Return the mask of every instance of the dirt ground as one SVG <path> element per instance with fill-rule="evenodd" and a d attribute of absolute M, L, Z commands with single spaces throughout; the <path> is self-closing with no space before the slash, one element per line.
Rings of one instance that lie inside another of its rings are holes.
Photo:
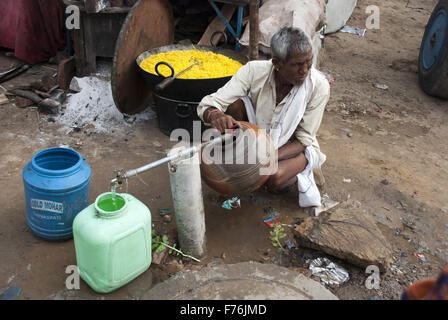
<path fill-rule="evenodd" d="M 381 10 L 380 30 L 367 30 L 365 37 L 344 33 L 326 36 L 320 69 L 337 79 L 331 87 L 331 95 L 318 136 L 322 151 L 328 156 L 323 168 L 326 182 L 321 191 L 332 199 L 340 202 L 350 199 L 372 216 L 393 248 L 394 266 L 381 276 L 380 290 L 368 290 L 364 284 L 367 278 L 365 271 L 333 258 L 350 272 L 350 281 L 329 289 L 341 299 L 398 299 L 406 286 L 418 280 L 436 276 L 448 262 L 448 206 L 446 199 L 448 172 L 448 147 L 446 143 L 448 115 L 448 102 L 425 95 L 419 87 L 417 71 L 418 53 L 425 25 L 437 0 L 392 0 L 388 1 L 360 0 L 347 26 L 365 28 L 367 5 L 378 5 Z M 11 103 L 0 106 L 0 136 L 2 147 L 0 154 L 0 181 L 3 189 L 0 195 L 0 290 L 9 286 L 21 286 L 23 299 L 135 299 L 155 284 L 168 278 L 182 267 L 176 264 L 151 265 L 150 269 L 131 283 L 109 294 L 97 294 L 82 280 L 80 290 L 71 291 L 65 290 L 66 266 L 77 264 L 73 240 L 62 242 L 49 242 L 36 237 L 27 226 L 22 170 L 36 152 L 46 148 L 62 145 L 77 147 L 92 168 L 89 203 L 93 202 L 99 194 L 108 191 L 109 182 L 117 168 L 132 169 L 163 157 L 164 151 L 175 143 L 159 131 L 155 119 L 136 125 L 124 125 L 105 134 L 90 133 L 84 130 L 67 134 L 60 130 L 61 125 L 29 108 L 19 108 Z M 297 191 L 278 197 L 262 191 L 241 198 L 241 208 L 228 211 L 219 206 L 225 198 L 204 185 L 204 200 L 206 216 L 207 256 L 201 263 L 234 263 L 249 260 L 306 268 L 306 259 L 321 254 L 300 249 L 291 249 L 288 254 L 280 254 L 269 239 L 269 229 L 263 222 L 264 208 L 271 206 L 280 212 L 279 220 L 285 224 L 293 225 L 307 216 L 297 205 Z M 145 203 L 151 209 L 154 228 L 161 234 L 176 234 L 175 222 L 164 223 L 159 214 L 159 208 L 173 208 L 167 166 L 161 166 L 130 181 L 127 191 Z M 44 64 L 11 81 L 1 84 L 7 89 L 55 73 L 56 64 Z M 1 52 L 0 71 L 7 70 L 15 60 Z M 388 90 L 375 88 L 372 83 L 387 84 Z M 421 262 L 414 253 L 423 253 L 428 261 Z M 292 228 L 286 227 L 289 239 L 293 241 Z M 82 146 L 74 146 L 82 140 Z M 192 262 L 184 259 L 183 264 Z"/>

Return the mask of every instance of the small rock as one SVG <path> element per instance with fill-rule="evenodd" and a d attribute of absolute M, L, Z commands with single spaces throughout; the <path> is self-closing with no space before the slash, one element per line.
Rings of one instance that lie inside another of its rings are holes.
<path fill-rule="evenodd" d="M 7 98 L 5 94 L 0 94 L 0 105 L 2 105 L 8 103 L 9 103 L 9 99 Z"/>
<path fill-rule="evenodd" d="M 38 104 L 38 108 L 39 112 L 50 114 L 58 114 L 61 104 L 55 100 L 49 99 L 48 98 L 43 100 Z"/>
<path fill-rule="evenodd" d="M 347 135 L 347 136 L 351 137 L 352 135 L 352 133 L 350 129 L 348 128 L 342 128 L 338 129 L 346 133 Z"/>
<path fill-rule="evenodd" d="M 185 267 L 176 260 L 173 260 L 169 262 L 165 265 L 165 270 L 169 273 L 174 274 L 178 272 L 183 270 L 184 268 Z"/>
<path fill-rule="evenodd" d="M 400 205 L 404 208 L 407 208 L 407 204 L 402 202 L 403 201 L 398 200 L 400 201 L 398 201 Z"/>
<path fill-rule="evenodd" d="M 387 179 L 383 179 L 382 181 L 381 179 L 381 183 L 385 185 L 389 185 L 390 183 Z"/>
<path fill-rule="evenodd" d="M 168 215 L 172 214 L 173 210 L 172 208 L 163 208 L 159 209 L 159 215 L 162 216 Z"/>
<path fill-rule="evenodd" d="M 157 265 L 163 264 L 166 259 L 168 255 L 168 250 L 163 250 L 163 251 L 158 253 L 154 253 L 152 257 L 152 264 Z"/>
<path fill-rule="evenodd" d="M 402 234 L 402 236 L 404 239 L 409 241 L 411 238 L 410 236 L 406 234 Z"/>
<path fill-rule="evenodd" d="M 87 124 L 89 125 L 84 126 L 82 129 L 86 132 L 90 131 L 94 131 L 96 129 L 95 125 L 91 124 Z"/>
<path fill-rule="evenodd" d="M 203 265 L 186 264 L 185 265 L 183 269 L 185 271 L 198 271 L 202 269 L 203 267 Z"/>
<path fill-rule="evenodd" d="M 136 120 L 136 116 L 128 115 L 124 115 L 124 121 L 130 124 L 133 124 Z"/>
<path fill-rule="evenodd" d="M 379 89 L 386 90 L 389 88 L 386 84 L 374 83 L 373 84 L 374 87 Z"/>
<path fill-rule="evenodd" d="M 404 273 L 399 269 L 396 267 L 395 266 L 391 267 L 392 274 L 393 273 L 398 276 L 403 276 Z"/>
<path fill-rule="evenodd" d="M 353 203 L 353 207 L 356 208 L 361 208 L 362 205 L 360 201 L 355 200 Z"/>
<path fill-rule="evenodd" d="M 74 77 L 71 82 L 69 88 L 70 90 L 78 93 L 82 91 L 82 90 L 78 82 L 78 79 L 75 77 Z"/>
<path fill-rule="evenodd" d="M 16 276 L 16 274 L 12 275 L 12 276 L 8 278 L 7 284 L 9 285 L 14 279 Z"/>
<path fill-rule="evenodd" d="M 288 267 L 289 270 L 296 272 L 298 272 L 304 275 L 309 278 L 312 274 L 312 270 L 303 268 L 293 267 Z"/>
<path fill-rule="evenodd" d="M 424 250 L 428 250 L 428 245 L 425 243 L 427 242 L 421 241 L 417 244 Z"/>
<path fill-rule="evenodd" d="M 157 141 L 154 141 L 152 142 L 153 146 L 158 147 L 162 147 L 162 144 L 161 143 Z"/>
<path fill-rule="evenodd" d="M 404 220 L 402 222 L 403 226 L 411 230 L 415 230 L 415 223 L 410 221 Z"/>

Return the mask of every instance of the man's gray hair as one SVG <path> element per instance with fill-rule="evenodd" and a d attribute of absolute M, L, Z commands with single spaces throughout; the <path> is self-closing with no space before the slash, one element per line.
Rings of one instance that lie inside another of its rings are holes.
<path fill-rule="evenodd" d="M 276 32 L 271 40 L 271 54 L 272 58 L 277 58 L 282 62 L 286 62 L 290 53 L 293 52 L 305 53 L 309 52 L 312 48 L 311 42 L 309 38 L 304 31 L 299 28 L 285 27 Z"/>

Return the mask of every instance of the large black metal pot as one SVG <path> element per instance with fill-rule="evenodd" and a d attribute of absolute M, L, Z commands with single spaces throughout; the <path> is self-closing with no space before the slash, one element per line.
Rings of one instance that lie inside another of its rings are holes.
<path fill-rule="evenodd" d="M 172 131 L 179 128 L 187 130 L 190 136 L 190 141 L 201 142 L 202 132 L 207 129 L 202 123 L 197 114 L 197 107 L 199 102 L 180 101 L 162 97 L 155 93 L 153 93 L 153 97 L 156 109 L 159 127 L 162 132 L 168 136 L 171 136 Z"/>
<path fill-rule="evenodd" d="M 181 79 L 177 78 L 168 86 L 164 89 L 156 93 L 159 95 L 169 99 L 187 101 L 201 101 L 204 96 L 215 92 L 224 85 L 231 79 L 231 75 L 227 77 L 202 79 Z M 136 62 L 143 77 L 151 86 L 152 90 L 155 91 L 155 86 L 166 78 L 147 72 L 140 67 L 140 63 L 145 59 L 152 55 L 173 51 L 184 50 L 190 50 L 194 48 L 190 45 L 177 45 L 169 45 L 149 50 L 144 52 L 137 57 Z M 217 54 L 221 54 L 239 62 L 245 64 L 248 60 L 246 57 L 232 50 L 205 46 L 195 46 L 194 47 L 199 50 L 210 51 Z M 174 74 L 178 73 L 183 70 L 174 70 Z"/>

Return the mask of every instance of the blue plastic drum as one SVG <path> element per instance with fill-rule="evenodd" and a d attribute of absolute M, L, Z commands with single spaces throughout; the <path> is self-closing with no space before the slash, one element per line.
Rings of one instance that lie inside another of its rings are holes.
<path fill-rule="evenodd" d="M 32 160 L 24 167 L 23 174 L 27 211 L 27 223 L 31 230 L 38 236 L 48 240 L 66 240 L 72 238 L 72 226 L 75 216 L 81 211 L 88 206 L 88 199 L 91 171 L 90 167 L 81 154 L 74 150 L 66 148 L 51 148 L 39 152 L 33 156 Z"/>

